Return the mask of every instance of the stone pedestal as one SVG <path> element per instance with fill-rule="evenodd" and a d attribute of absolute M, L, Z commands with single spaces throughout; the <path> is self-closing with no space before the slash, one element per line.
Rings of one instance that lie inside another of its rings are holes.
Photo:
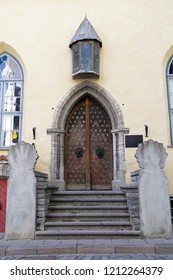
<path fill-rule="evenodd" d="M 136 157 L 140 167 L 139 178 L 139 206 L 140 226 L 144 237 L 154 237 L 171 238 L 172 236 L 171 218 L 169 197 L 168 188 L 168 181 L 163 170 L 167 156 L 165 149 L 162 144 L 156 141 L 150 140 L 139 145 L 135 157 Z"/>
<path fill-rule="evenodd" d="M 6 228 L 5 237 L 8 241 L 8 239 L 32 239 L 34 238 L 36 222 L 36 180 L 34 172 L 34 167 L 38 156 L 34 146 L 24 142 L 22 142 L 11 147 L 8 155 L 9 171 L 9 175 L 7 191 L 7 200 L 6 223 Z"/>

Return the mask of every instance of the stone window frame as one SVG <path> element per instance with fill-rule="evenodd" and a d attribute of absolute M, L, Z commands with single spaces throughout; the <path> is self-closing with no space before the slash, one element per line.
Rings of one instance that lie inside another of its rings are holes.
<path fill-rule="evenodd" d="M 76 103 L 83 97 L 88 94 L 101 104 L 108 114 L 112 125 L 113 147 L 113 174 L 112 189 L 115 189 L 125 185 L 126 178 L 125 157 L 125 145 L 124 134 L 129 134 L 129 129 L 124 127 L 124 120 L 122 111 L 119 105 L 109 92 L 99 85 L 95 83 L 91 82 L 87 80 L 75 86 L 64 96 L 55 109 L 51 128 L 47 130 L 47 134 L 51 134 L 51 151 L 50 174 L 50 184 L 59 187 L 60 190 L 66 190 L 66 183 L 64 179 L 64 144 L 65 126 L 67 118 L 71 110 Z"/>

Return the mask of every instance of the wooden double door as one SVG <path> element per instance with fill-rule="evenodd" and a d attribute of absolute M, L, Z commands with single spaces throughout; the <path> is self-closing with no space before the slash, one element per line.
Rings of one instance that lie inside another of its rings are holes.
<path fill-rule="evenodd" d="M 67 186 L 67 190 L 107 190 L 111 189 L 112 173 L 112 156 L 113 152 L 112 147 L 112 143 L 111 122 L 109 117 L 103 106 L 94 99 L 89 96 L 86 96 L 75 105 L 69 114 L 66 122 L 65 137 L 65 178 Z"/>

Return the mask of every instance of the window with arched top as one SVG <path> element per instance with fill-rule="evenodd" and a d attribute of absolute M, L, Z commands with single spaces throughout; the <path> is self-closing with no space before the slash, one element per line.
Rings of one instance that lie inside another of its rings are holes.
<path fill-rule="evenodd" d="M 169 60 L 167 66 L 166 72 L 167 84 L 168 101 L 169 121 L 170 119 L 170 141 L 172 146 L 173 144 L 173 55 Z"/>
<path fill-rule="evenodd" d="M 21 137 L 22 115 L 23 93 L 23 74 L 22 69 L 18 61 L 13 56 L 8 53 L 4 52 L 5 53 L 0 54 L 0 133 L 0 148 L 7 148 L 21 141 Z"/>

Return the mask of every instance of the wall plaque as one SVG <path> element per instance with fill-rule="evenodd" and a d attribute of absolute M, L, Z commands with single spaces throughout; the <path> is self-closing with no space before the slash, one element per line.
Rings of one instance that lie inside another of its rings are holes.
<path fill-rule="evenodd" d="M 143 135 L 126 135 L 125 138 L 125 144 L 126 148 L 134 148 L 139 147 L 137 146 L 141 143 L 143 143 Z"/>

